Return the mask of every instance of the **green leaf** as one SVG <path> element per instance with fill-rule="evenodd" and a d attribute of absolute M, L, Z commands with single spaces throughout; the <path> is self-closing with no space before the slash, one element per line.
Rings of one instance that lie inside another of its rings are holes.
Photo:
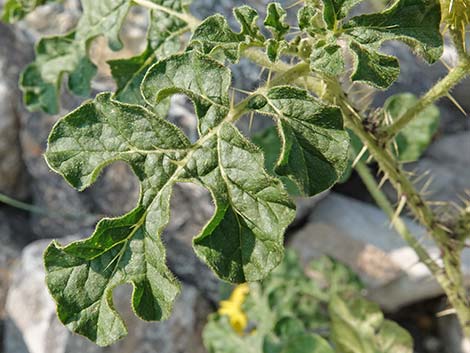
<path fill-rule="evenodd" d="M 270 39 L 266 41 L 266 52 L 268 57 L 271 62 L 275 63 L 280 57 L 283 51 L 287 48 L 288 48 L 288 43 L 284 40 L 279 41 L 275 39 L 271 38 Z"/>
<path fill-rule="evenodd" d="M 399 74 L 399 64 L 396 58 L 378 52 L 382 43 L 387 40 L 400 40 L 407 44 L 427 61 L 432 63 L 438 60 L 442 54 L 443 48 L 443 42 L 440 30 L 440 3 L 436 0 L 398 0 L 392 6 L 380 13 L 358 16 L 353 18 L 343 26 L 343 31 L 355 56 L 355 69 L 351 77 L 353 81 L 362 81 L 378 88 L 387 88 L 396 80 Z"/>
<path fill-rule="evenodd" d="M 7 0 L 3 7 L 2 20 L 8 23 L 12 23 L 18 21 L 22 19 L 27 15 L 38 7 L 49 3 L 60 2 L 62 0 Z"/>
<path fill-rule="evenodd" d="M 138 106 L 125 105 L 113 100 L 108 92 L 97 96 L 95 100 L 86 103 L 59 121 L 50 135 L 46 158 L 51 168 L 60 173 L 73 186 L 82 190 L 93 183 L 102 169 L 108 164 L 116 160 L 123 160 L 130 164 L 142 184 L 142 191 L 137 207 L 126 215 L 113 219 L 104 219 L 99 222 L 93 235 L 88 239 L 62 247 L 53 242 L 45 252 L 45 261 L 48 287 L 58 306 L 58 315 L 62 322 L 75 332 L 83 335 L 101 345 L 109 345 L 126 334 L 125 326 L 113 307 L 112 292 L 115 287 L 124 283 L 132 283 L 134 287 L 132 302 L 133 308 L 137 315 L 145 320 L 159 320 L 168 317 L 173 301 L 179 290 L 178 284 L 165 264 L 165 251 L 159 236 L 169 219 L 169 200 L 177 166 L 172 162 L 182 157 L 189 143 L 178 128 Z"/>
<path fill-rule="evenodd" d="M 149 69 L 142 85 L 142 92 L 144 97 L 149 105 L 161 104 L 162 100 L 175 93 L 181 93 L 185 94 L 193 101 L 199 121 L 198 127 L 201 134 L 205 134 L 210 129 L 219 124 L 228 113 L 230 108 L 230 104 L 228 92 L 231 81 L 231 76 L 230 71 L 217 61 L 196 52 L 188 52 L 182 55 L 175 55 L 168 60 L 164 60 L 156 64 Z"/>
<path fill-rule="evenodd" d="M 82 0 L 83 14 L 75 31 L 63 36 L 46 37 L 40 40 L 36 48 L 36 60 L 26 68 L 20 79 L 20 85 L 23 91 L 26 105 L 28 109 L 33 110 L 41 109 L 48 113 L 53 114 L 58 112 L 59 91 L 62 77 L 64 73 L 69 73 L 69 90 L 78 95 L 88 95 L 90 91 L 90 81 L 96 72 L 96 68 L 87 57 L 89 44 L 91 40 L 101 35 L 106 36 L 110 47 L 114 50 L 120 49 L 122 45 L 119 39 L 119 31 L 130 6 L 131 0 L 120 0 L 116 1 L 106 0 L 102 1 Z"/>
<path fill-rule="evenodd" d="M 112 306 L 112 289 L 124 283 L 134 284 L 133 307 L 138 316 L 146 320 L 159 320 L 167 317 L 179 287 L 165 264 L 165 250 L 159 237 L 169 220 L 169 205 L 173 185 L 177 182 L 195 182 L 211 191 L 216 207 L 214 215 L 194 241 L 195 252 L 223 279 L 235 282 L 255 281 L 265 277 L 283 258 L 283 233 L 295 216 L 295 207 L 280 182 L 266 173 L 262 153 L 230 123 L 232 117 L 227 97 L 230 72 L 211 58 L 195 52 L 189 52 L 164 59 L 151 68 L 142 85 L 145 96 L 150 102 L 158 102 L 172 94 L 184 93 L 193 99 L 200 114 L 206 108 L 219 116 L 192 146 L 179 129 L 141 106 L 127 104 L 114 100 L 109 93 L 100 94 L 60 120 L 52 130 L 46 154 L 47 163 L 74 187 L 82 191 L 94 182 L 102 169 L 114 161 L 121 160 L 129 164 L 141 183 L 141 194 L 136 208 L 122 217 L 100 221 L 91 237 L 64 247 L 52 242 L 45 255 L 48 287 L 58 305 L 59 318 L 72 330 L 87 337 L 101 345 L 109 345 L 126 334 L 125 326 Z"/>
<path fill-rule="evenodd" d="M 396 138 L 399 159 L 404 162 L 412 162 L 418 160 L 431 142 L 433 137 L 438 130 L 440 118 L 440 113 L 438 108 L 434 105 L 430 105 L 413 119 L 404 129 L 400 131 Z M 398 119 L 410 108 L 415 105 L 418 99 L 415 95 L 408 93 L 403 93 L 388 98 L 384 106 L 385 113 L 388 114 L 392 121 Z"/>
<path fill-rule="evenodd" d="M 258 18 L 258 13 L 249 6 L 245 5 L 234 9 L 234 13 L 236 18 L 240 25 L 241 29 L 239 33 L 234 32 L 230 27 L 225 17 L 219 14 L 214 15 L 207 18 L 197 27 L 190 41 L 191 45 L 204 53 L 209 54 L 221 50 L 227 59 L 234 63 L 238 62 L 240 58 L 240 53 L 244 46 L 248 46 L 252 42 L 264 42 L 264 38 L 261 33 L 256 23 Z"/>
<path fill-rule="evenodd" d="M 315 22 L 315 18 L 319 13 L 318 9 L 314 5 L 307 4 L 300 8 L 298 12 L 297 17 L 298 23 L 300 30 L 305 31 L 313 37 L 318 30 Z"/>
<path fill-rule="evenodd" d="M 36 46 L 36 58 L 34 62 L 26 67 L 20 78 L 20 86 L 23 91 L 25 104 L 31 110 L 36 110 L 41 109 L 48 113 L 53 114 L 58 112 L 58 98 L 60 85 L 62 76 L 65 72 L 69 73 L 69 78 L 68 85 L 70 90 L 78 95 L 90 95 L 90 80 L 96 73 L 96 67 L 87 57 L 85 51 L 85 42 L 77 46 L 74 40 L 75 34 L 73 32 L 67 35 L 63 36 L 46 37 L 41 39 Z"/>
<path fill-rule="evenodd" d="M 165 57 L 175 53 L 181 49 L 181 35 L 189 30 L 189 24 L 181 18 L 172 15 L 161 11 L 152 10 L 150 14 L 150 24 L 147 36 L 148 37 L 149 45 L 158 57 Z M 185 14 L 189 12 L 189 7 L 191 3 L 191 0 L 151 0 L 151 1 L 172 11 Z"/>
<path fill-rule="evenodd" d="M 322 72 L 323 73 L 332 76 L 336 76 L 340 74 L 344 71 L 344 61 L 343 57 L 342 48 L 333 41 L 318 41 L 312 51 L 310 58 L 310 66 L 312 71 Z"/>
<path fill-rule="evenodd" d="M 279 3 L 273 2 L 268 4 L 266 16 L 264 21 L 264 25 L 272 32 L 274 39 L 279 40 L 283 39 L 284 35 L 287 34 L 290 28 L 289 24 L 285 20 L 286 16 L 286 12 Z"/>
<path fill-rule="evenodd" d="M 334 297 L 329 305 L 329 311 L 331 318 L 331 339 L 339 351 L 346 353 L 413 353 L 413 344 L 412 339 L 408 332 L 395 323 L 384 319 L 383 315 L 378 306 L 373 303 L 361 298 L 350 300 L 347 303 L 338 297 Z"/>
<path fill-rule="evenodd" d="M 367 83 L 378 88 L 387 88 L 397 79 L 400 73 L 400 67 L 397 58 L 387 55 L 382 54 L 375 50 L 363 45 L 361 45 L 354 41 L 350 41 L 350 47 L 355 58 L 355 68 L 351 78 L 354 81 L 359 81 Z"/>
<path fill-rule="evenodd" d="M 181 49 L 180 35 L 189 30 L 188 23 L 162 11 L 153 11 L 150 12 L 150 24 L 147 36 L 147 48 L 140 54 L 131 58 L 112 60 L 108 61 L 113 77 L 117 84 L 117 89 L 115 94 L 115 98 L 120 101 L 127 103 L 146 105 L 141 93 L 140 86 L 147 70 L 156 63 L 158 57 L 165 57 L 175 53 Z M 164 6 L 174 11 L 182 12 L 186 11 L 189 2 L 178 0 L 153 0 L 153 2 L 159 5 Z M 156 113 L 162 116 L 167 114 L 169 106 L 169 102 L 167 99 L 166 104 L 161 104 L 157 110 Z"/>
<path fill-rule="evenodd" d="M 275 126 L 265 129 L 262 133 L 254 134 L 251 139 L 253 143 L 257 145 L 263 151 L 265 164 L 265 168 L 271 175 L 276 176 L 275 169 L 276 163 L 279 157 L 281 150 L 281 143 L 279 135 Z M 298 188 L 293 181 L 286 177 L 278 176 L 283 183 L 290 196 L 300 196 Z"/>
<path fill-rule="evenodd" d="M 266 95 L 267 105 L 258 111 L 273 116 L 277 122 L 282 143 L 282 151 L 275 170 L 277 174 L 287 176 L 296 183 L 302 193 L 306 195 L 314 195 L 330 187 L 342 176 L 347 165 L 349 144 L 349 137 L 343 126 L 342 116 L 339 108 L 325 106 L 305 91 L 297 88 L 287 86 L 273 87 Z"/>
<path fill-rule="evenodd" d="M 440 24 L 441 14 L 439 1 L 435 0 L 398 0 L 392 6 L 380 13 L 363 15 L 355 17 L 346 23 L 343 28 L 354 40 L 363 45 L 378 49 L 384 40 L 400 40 L 406 43 L 428 62 L 433 63 L 439 59 L 443 51 L 443 41 L 440 29 Z"/>
<path fill-rule="evenodd" d="M 335 28 L 338 21 L 346 17 L 349 12 L 351 8 L 363 1 L 364 0 L 322 0 L 323 4 L 323 18 L 326 24 L 328 29 L 332 29 Z"/>
<path fill-rule="evenodd" d="M 194 154 L 194 159 L 189 161 L 191 178 L 198 179 L 211 190 L 216 202 L 216 213 L 198 237 L 194 239 L 195 250 L 219 276 L 232 282 L 243 282 L 260 280 L 279 264 L 283 256 L 283 234 L 285 229 L 292 221 L 295 214 L 294 206 L 289 199 L 280 181 L 271 177 L 265 172 L 263 156 L 259 149 L 248 141 L 231 125 L 223 122 L 216 139 L 209 140 L 200 152 Z M 218 168 L 213 170 L 215 157 L 218 162 Z"/>

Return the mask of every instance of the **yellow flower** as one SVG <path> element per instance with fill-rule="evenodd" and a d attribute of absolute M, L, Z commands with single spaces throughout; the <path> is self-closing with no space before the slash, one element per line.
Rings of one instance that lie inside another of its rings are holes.
<path fill-rule="evenodd" d="M 248 319 L 246 315 L 242 310 L 242 306 L 249 291 L 249 287 L 247 283 L 236 286 L 228 300 L 221 301 L 220 304 L 219 311 L 218 309 L 219 314 L 228 316 L 230 323 L 232 327 L 237 333 L 242 334 L 248 323 Z"/>

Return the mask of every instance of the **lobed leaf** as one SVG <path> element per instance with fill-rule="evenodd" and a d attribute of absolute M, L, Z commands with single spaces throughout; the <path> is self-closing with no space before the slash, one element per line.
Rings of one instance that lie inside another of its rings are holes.
<path fill-rule="evenodd" d="M 226 116 L 230 109 L 230 105 L 228 91 L 231 81 L 231 76 L 230 71 L 218 62 L 204 55 L 197 52 L 186 52 L 188 53 L 173 56 L 156 64 L 149 69 L 145 77 L 142 87 L 142 92 L 144 97 L 148 104 L 152 106 L 160 104 L 164 99 L 173 94 L 178 93 L 186 94 L 194 103 L 197 117 L 199 118 L 199 122 L 198 127 L 201 134 L 205 134 L 210 129 L 219 124 Z"/>
<path fill-rule="evenodd" d="M 253 42 L 264 42 L 264 37 L 261 33 L 257 23 L 259 15 L 254 9 L 246 5 L 234 9 L 234 14 L 242 29 L 238 33 L 232 30 L 224 16 L 217 14 L 206 18 L 195 30 L 190 42 L 192 46 L 206 54 L 210 54 L 216 51 L 221 50 L 227 59 L 234 63 L 238 62 L 240 58 L 240 53 L 244 46 L 248 46 Z"/>
<path fill-rule="evenodd" d="M 399 353 L 409 353 L 413 352 L 413 344 L 412 339 L 408 332 L 394 322 L 385 319 L 377 304 L 358 298 L 347 303 L 338 297 L 334 297 L 329 304 L 329 312 L 331 319 L 331 337 L 332 341 L 339 351 L 346 353 L 386 353 L 390 352 Z"/>
<path fill-rule="evenodd" d="M 75 31 L 62 36 L 45 37 L 40 40 L 36 48 L 36 60 L 26 68 L 20 79 L 20 85 L 23 91 L 25 103 L 28 109 L 33 110 L 41 109 L 48 113 L 53 114 L 58 112 L 59 105 L 58 100 L 60 85 L 63 74 L 68 73 L 69 77 L 68 85 L 70 90 L 77 95 L 88 95 L 90 91 L 90 81 L 96 72 L 96 67 L 88 58 L 88 49 L 90 41 L 98 36 L 103 35 L 108 39 L 109 46 L 115 51 L 122 47 L 119 37 L 120 28 L 131 4 L 131 0 L 104 0 L 99 2 L 92 0 L 82 0 L 83 14 Z"/>
<path fill-rule="evenodd" d="M 332 186 L 343 174 L 347 166 L 349 143 L 348 133 L 343 128 L 343 120 L 339 108 L 325 106 L 305 91 L 297 88 L 287 86 L 273 87 L 265 96 L 267 103 L 259 112 L 271 115 L 277 121 L 282 143 L 282 150 L 275 169 L 276 173 L 288 177 L 295 182 L 301 192 L 306 195 L 314 195 Z"/>
<path fill-rule="evenodd" d="M 379 88 L 388 88 L 399 76 L 399 64 L 396 58 L 379 53 L 378 50 L 383 42 L 387 40 L 400 40 L 407 44 L 427 61 L 432 63 L 438 60 L 442 54 L 443 48 L 443 42 L 440 30 L 440 20 L 441 16 L 439 0 L 397 0 L 392 6 L 380 13 L 363 15 L 355 17 L 342 26 L 345 34 L 349 41 L 351 49 L 355 56 L 355 70 L 352 75 L 352 81 L 362 81 Z"/>
<path fill-rule="evenodd" d="M 2 20 L 8 23 L 12 23 L 20 20 L 33 11 L 38 7 L 49 3 L 62 2 L 59 0 L 7 0 L 3 6 Z"/>
<path fill-rule="evenodd" d="M 168 56 L 177 52 L 181 49 L 180 35 L 189 30 L 189 24 L 181 19 L 161 11 L 156 11 L 152 10 L 150 13 L 150 24 L 147 35 L 147 48 L 140 54 L 130 58 L 112 60 L 108 61 L 112 75 L 117 85 L 117 89 L 115 95 L 115 99 L 127 103 L 145 105 L 145 101 L 141 93 L 140 86 L 147 70 L 158 61 L 158 58 Z M 185 0 L 153 0 L 154 3 L 168 8 L 174 11 L 181 12 L 186 11 L 190 3 Z M 169 106 L 169 102 L 164 102 L 167 104 L 161 104 L 156 113 L 162 116 L 167 114 Z"/>
<path fill-rule="evenodd" d="M 290 28 L 289 24 L 286 21 L 286 12 L 279 3 L 273 2 L 268 4 L 266 16 L 264 20 L 264 25 L 273 33 L 273 38 L 277 40 L 281 40 L 288 32 Z"/>
<path fill-rule="evenodd" d="M 328 75 L 337 75 L 344 70 L 344 62 L 340 48 L 336 42 L 338 38 L 342 38 L 347 42 L 354 59 L 354 70 L 351 76 L 352 81 L 360 81 L 381 89 L 387 88 L 399 77 L 399 61 L 394 57 L 380 53 L 379 49 L 384 41 L 397 40 L 404 42 L 429 63 L 433 63 L 439 59 L 443 51 L 443 40 L 440 31 L 440 4 L 438 0 L 397 0 L 389 7 L 382 12 L 357 16 L 346 21 L 345 18 L 351 8 L 360 2 L 360 0 L 323 0 L 323 17 L 328 29 L 326 39 L 319 40 L 312 51 L 310 59 L 312 70 L 324 73 Z M 302 24 L 308 27 L 308 19 L 304 15 L 309 11 L 305 10 L 302 14 Z"/>
<path fill-rule="evenodd" d="M 227 97 L 230 72 L 209 57 L 196 52 L 188 52 L 164 59 L 153 66 L 143 81 L 142 89 L 148 102 L 159 102 L 173 93 L 184 93 L 193 99 L 201 121 L 201 139 L 192 145 L 179 129 L 143 107 L 118 102 L 108 93 L 101 94 L 60 120 L 51 132 L 46 157 L 51 168 L 60 174 L 73 186 L 81 190 L 91 185 L 105 166 L 117 160 L 122 160 L 129 164 L 141 183 L 141 194 L 136 208 L 122 217 L 101 220 L 90 238 L 63 247 L 53 242 L 45 253 L 48 286 L 58 306 L 59 318 L 72 330 L 87 337 L 101 345 L 109 345 L 126 334 L 125 326 L 113 307 L 112 292 L 115 287 L 130 282 L 134 287 L 132 306 L 137 315 L 146 320 L 159 320 L 167 317 L 178 290 L 178 285 L 165 263 L 165 252 L 160 236 L 170 218 L 169 205 L 173 184 L 180 181 L 197 183 L 211 191 L 216 207 L 214 215 L 194 241 L 195 252 L 223 279 L 235 282 L 255 281 L 265 277 L 283 258 L 283 233 L 295 216 L 295 207 L 280 182 L 265 172 L 262 153 L 241 134 L 230 122 L 231 116 Z"/>

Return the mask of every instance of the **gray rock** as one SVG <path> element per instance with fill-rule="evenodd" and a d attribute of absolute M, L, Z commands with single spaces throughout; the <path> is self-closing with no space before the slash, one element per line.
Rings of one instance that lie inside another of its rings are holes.
<path fill-rule="evenodd" d="M 359 274 L 368 288 L 368 294 L 371 299 L 377 302 L 385 309 L 389 311 L 394 311 L 406 305 L 443 294 L 442 290 L 424 264 L 420 263 L 414 251 L 390 228 L 387 216 L 379 209 L 368 204 L 335 194 L 331 194 L 315 207 L 310 217 L 310 223 L 293 235 L 289 245 L 299 252 L 301 259 L 305 262 L 323 254 L 327 254 L 348 265 Z M 426 231 L 412 221 L 403 217 L 410 230 L 428 250 L 431 255 L 437 258 L 439 252 L 427 235 Z M 470 283 L 470 249 L 466 249 L 462 257 L 464 274 L 466 283 Z"/>
<path fill-rule="evenodd" d="M 66 328 L 61 325 L 56 316 L 54 303 L 49 294 L 45 285 L 42 261 L 42 254 L 50 240 L 41 240 L 31 244 L 24 249 L 19 263 L 15 270 L 11 287 L 8 295 L 7 310 L 9 317 L 6 327 L 4 349 L 5 353 L 117 353 L 139 353 L 166 352 L 193 352 L 198 353 L 203 351 L 200 332 L 209 310 L 207 302 L 192 285 L 183 285 L 182 294 L 179 296 L 170 319 L 160 323 L 147 323 L 140 320 L 132 313 L 129 303 L 131 286 L 123 286 L 114 292 L 115 303 L 118 310 L 124 318 L 129 328 L 129 335 L 112 347 L 106 348 L 100 348 L 84 338 L 71 334 Z M 67 238 L 68 241 L 77 238 Z"/>
<path fill-rule="evenodd" d="M 463 338 L 462 331 L 456 315 L 452 314 L 449 314 L 438 317 L 437 322 L 438 331 L 440 335 L 443 345 L 445 348 L 445 353 L 470 353 L 470 340 L 467 338 Z"/>
<path fill-rule="evenodd" d="M 7 216 L 0 209 L 0 319 L 4 318 L 4 308 L 11 275 L 11 268 L 20 253 L 20 245 L 15 238 L 14 233 L 8 221 Z"/>
<path fill-rule="evenodd" d="M 459 203 L 462 198 L 468 199 L 469 195 L 465 196 L 465 192 L 470 192 L 470 131 L 466 131 L 455 134 L 441 137 L 434 142 L 427 151 L 424 157 L 416 163 L 407 166 L 408 169 L 415 171 L 416 176 L 422 175 L 428 171 L 430 177 L 421 179 L 416 185 L 420 191 L 429 178 L 432 177 L 432 183 L 424 190 L 426 199 L 437 201 L 453 201 Z"/>
<path fill-rule="evenodd" d="M 22 198 L 26 196 L 28 192 L 24 164 L 21 157 L 21 147 L 19 141 L 19 134 L 20 122 L 19 115 L 21 95 L 17 84 L 20 71 L 22 67 L 31 57 L 31 53 L 29 45 L 22 40 L 16 33 L 7 26 L 0 22 L 0 31 L 1 35 L 0 44 L 0 122 L 0 192 L 7 194 L 16 198 Z"/>

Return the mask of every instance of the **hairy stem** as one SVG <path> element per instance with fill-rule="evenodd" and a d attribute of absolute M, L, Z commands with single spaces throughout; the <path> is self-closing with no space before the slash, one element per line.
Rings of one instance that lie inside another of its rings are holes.
<path fill-rule="evenodd" d="M 432 273 L 436 278 L 443 276 L 442 270 L 432 258 L 427 251 L 412 234 L 405 223 L 400 217 L 395 215 L 394 208 L 386 196 L 380 189 L 374 177 L 365 163 L 360 161 L 356 164 L 355 169 L 372 197 L 376 203 L 387 215 L 396 231 L 409 246 L 412 247 L 418 256 L 421 262 L 425 263 Z"/>
<path fill-rule="evenodd" d="M 430 105 L 442 97 L 448 94 L 449 91 L 466 76 L 470 73 L 470 64 L 464 61 L 454 68 L 441 80 L 434 86 L 423 96 L 418 101 L 415 105 L 406 111 L 407 112 L 389 126 L 385 127 L 382 131 L 380 138 L 386 141 L 393 138 L 409 123 L 420 113 Z"/>
<path fill-rule="evenodd" d="M 362 119 L 347 101 L 347 97 L 343 97 L 336 100 L 342 110 L 345 117 L 345 121 L 348 126 L 362 141 L 379 165 L 381 169 L 388 177 L 392 185 L 407 202 L 409 208 L 417 219 L 427 230 L 442 252 L 442 256 L 444 264 L 443 271 L 435 269 L 440 275 L 436 278 L 439 282 L 456 312 L 463 329 L 466 337 L 470 337 L 470 306 L 463 282 L 460 259 L 461 251 L 461 247 L 457 246 L 451 240 L 451 235 L 439 223 L 431 209 L 422 198 L 397 162 L 387 149 L 383 148 L 371 134 L 365 130 L 361 123 Z M 433 269 L 428 267 L 434 274 Z"/>

